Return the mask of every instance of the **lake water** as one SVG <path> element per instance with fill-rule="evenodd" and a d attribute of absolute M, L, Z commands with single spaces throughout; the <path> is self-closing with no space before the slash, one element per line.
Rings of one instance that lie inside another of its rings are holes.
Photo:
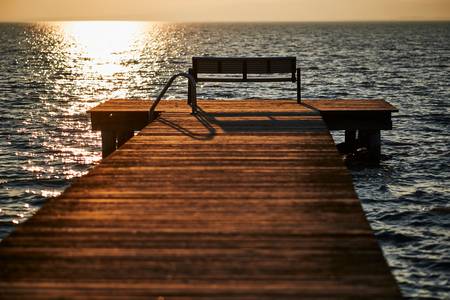
<path fill-rule="evenodd" d="M 357 192 L 372 227 L 404 295 L 412 299 L 450 299 L 450 23 L 248 24 L 184 24 L 117 22 L 73 22 L 69 23 L 0 24 L 0 240 L 38 210 L 47 198 L 60 194 L 74 178 L 84 174 L 101 159 L 99 134 L 91 132 L 87 110 L 109 98 L 155 98 L 170 75 L 188 69 L 192 56 L 296 56 L 303 71 L 303 96 L 313 98 L 384 98 L 400 109 L 393 119 L 394 130 L 381 133 L 383 157 L 380 167 L 351 170 Z M 295 98 L 295 86 L 291 84 L 201 84 L 199 98 Z M 167 93 L 169 98 L 185 97 L 186 83 L 181 83 Z M 336 141 L 342 141 L 342 133 L 335 136 Z"/>

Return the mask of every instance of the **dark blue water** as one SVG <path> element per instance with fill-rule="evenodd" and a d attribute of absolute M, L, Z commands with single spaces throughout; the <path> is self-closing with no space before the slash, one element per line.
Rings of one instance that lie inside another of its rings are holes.
<path fill-rule="evenodd" d="M 82 175 L 100 160 L 100 137 L 90 130 L 90 122 L 86 110 L 109 98 L 144 98 L 155 97 L 168 77 L 175 72 L 187 70 L 192 56 L 208 55 L 225 56 L 297 56 L 303 69 L 304 96 L 316 98 L 384 98 L 399 108 L 400 112 L 395 114 L 393 131 L 383 132 L 383 158 L 380 168 L 353 169 L 354 183 L 367 215 L 404 295 L 412 299 L 450 299 L 450 99 L 450 23 L 300 24 L 180 24 L 79 22 L 74 23 L 20 24 L 0 24 L 0 239 L 5 236 L 39 209 L 47 198 L 60 194 L 74 178 Z M 203 84 L 198 97 L 207 98 L 295 98 L 295 86 L 276 84 Z M 171 90 L 169 97 L 185 97 L 185 83 Z M 343 138 L 338 132 L 335 137 L 338 142 Z"/>

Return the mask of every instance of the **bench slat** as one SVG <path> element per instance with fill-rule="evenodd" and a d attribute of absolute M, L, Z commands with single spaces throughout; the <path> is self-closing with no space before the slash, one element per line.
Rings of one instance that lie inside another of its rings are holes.
<path fill-rule="evenodd" d="M 292 82 L 291 78 L 285 78 L 287 77 L 281 78 L 252 78 L 243 79 L 241 78 L 226 78 L 220 77 L 222 78 L 208 77 L 197 78 L 197 82 Z"/>
<path fill-rule="evenodd" d="M 193 57 L 193 70 L 195 74 L 257 74 L 289 73 L 294 73 L 296 69 L 296 57 L 272 57 L 250 58 L 201 57 Z M 244 72 L 245 68 L 247 72 Z"/>

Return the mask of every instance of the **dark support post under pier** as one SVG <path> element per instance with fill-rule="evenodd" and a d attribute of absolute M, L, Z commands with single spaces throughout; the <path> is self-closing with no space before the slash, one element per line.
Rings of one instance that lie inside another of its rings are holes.
<path fill-rule="evenodd" d="M 398 112 L 397 108 L 382 99 L 353 99 L 313 100 L 303 99 L 302 103 L 319 111 L 329 130 L 345 130 L 345 142 L 338 145 L 339 152 L 347 154 L 356 154 L 347 156 L 350 160 L 354 158 L 357 161 L 366 161 L 371 164 L 379 164 L 381 157 L 381 130 L 392 130 L 392 113 Z M 355 151 L 358 150 L 363 150 L 362 147 L 368 151 Z M 357 138 L 355 142 L 355 133 L 357 133 Z"/>
<path fill-rule="evenodd" d="M 356 148 L 356 130 L 345 130 L 345 143 L 347 150 L 348 151 L 353 152 Z"/>
<path fill-rule="evenodd" d="M 116 132 L 109 130 L 103 130 L 101 131 L 102 145 L 102 157 L 104 158 L 106 157 L 116 150 L 117 146 Z"/>
<path fill-rule="evenodd" d="M 101 132 L 102 142 L 102 157 L 105 158 L 108 156 L 134 136 L 134 131 L 127 130 L 121 131 L 106 130 L 102 130 Z"/>
<path fill-rule="evenodd" d="M 101 131 L 102 147 L 102 157 L 105 158 L 107 157 L 133 137 L 135 132 L 140 130 L 149 124 L 149 110 L 153 102 L 146 100 L 127 100 L 117 99 L 108 101 L 89 111 L 91 115 L 92 127 L 93 131 Z"/>
<path fill-rule="evenodd" d="M 358 135 L 358 144 L 363 147 L 366 147 L 368 152 L 368 158 L 371 162 L 375 163 L 379 163 L 381 158 L 381 135 L 380 130 L 359 130 Z"/>
<path fill-rule="evenodd" d="M 374 162 L 379 163 L 381 158 L 381 137 L 380 130 L 371 130 L 368 132 L 367 141 L 367 147 L 369 154 L 369 159 Z"/>
<path fill-rule="evenodd" d="M 121 131 L 117 133 L 117 148 L 121 147 L 124 144 L 130 139 L 134 136 L 134 131 Z"/>

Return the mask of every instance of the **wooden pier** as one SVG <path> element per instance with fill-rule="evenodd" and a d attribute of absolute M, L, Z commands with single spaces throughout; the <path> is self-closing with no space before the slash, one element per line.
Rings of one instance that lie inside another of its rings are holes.
<path fill-rule="evenodd" d="M 76 180 L 60 197 L 50 199 L 34 217 L 20 226 L 0 244 L 0 299 L 240 299 L 244 300 L 287 299 L 400 299 L 401 295 L 366 218 L 353 188 L 351 177 L 338 152 L 329 131 L 335 128 L 352 131 L 390 129 L 390 114 L 396 109 L 382 101 L 337 101 L 333 103 L 306 101 L 300 104 L 293 100 L 198 101 L 199 113 L 193 116 L 184 101 L 162 101 L 158 118 L 148 124 L 149 101 L 114 100 L 105 103 L 91 111 L 93 129 L 102 131 L 105 159 L 85 176 Z M 343 111 L 366 114 L 357 127 L 348 127 L 348 114 Z M 132 131 L 140 131 L 133 138 Z"/>

